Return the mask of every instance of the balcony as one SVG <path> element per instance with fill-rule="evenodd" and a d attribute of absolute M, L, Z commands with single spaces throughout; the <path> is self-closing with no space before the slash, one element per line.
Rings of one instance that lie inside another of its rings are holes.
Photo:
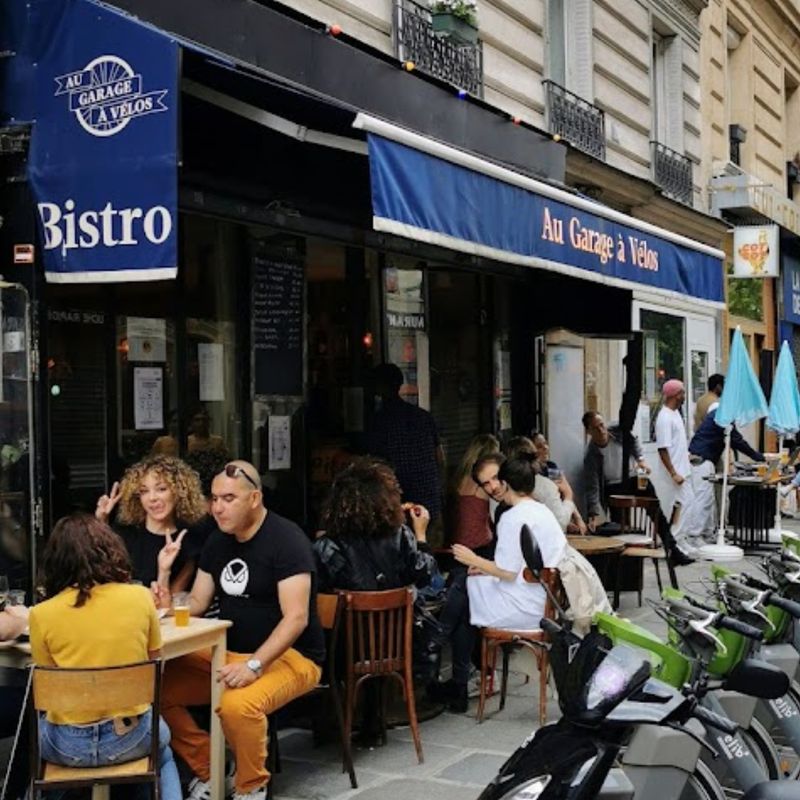
<path fill-rule="evenodd" d="M 401 61 L 412 61 L 417 69 L 478 97 L 483 97 L 483 77 L 482 44 L 479 40 L 476 44 L 462 44 L 444 35 L 434 33 L 431 14 L 427 7 L 410 0 L 399 0 L 394 7 L 393 37 L 396 57 Z"/>
<path fill-rule="evenodd" d="M 690 159 L 658 142 L 651 141 L 653 180 L 660 189 L 664 195 L 684 204 L 692 206 L 693 201 L 693 176 L 692 163 Z"/>
<path fill-rule="evenodd" d="M 543 84 L 545 88 L 548 128 L 550 133 L 558 136 L 574 147 L 600 160 L 605 160 L 606 151 L 604 111 L 550 80 L 544 80 Z"/>

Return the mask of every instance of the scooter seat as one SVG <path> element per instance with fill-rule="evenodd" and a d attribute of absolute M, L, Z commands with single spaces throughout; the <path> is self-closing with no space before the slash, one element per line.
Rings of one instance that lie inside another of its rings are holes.
<path fill-rule="evenodd" d="M 758 784 L 750 788 L 740 800 L 800 800 L 800 783 L 789 781 L 766 781 Z"/>

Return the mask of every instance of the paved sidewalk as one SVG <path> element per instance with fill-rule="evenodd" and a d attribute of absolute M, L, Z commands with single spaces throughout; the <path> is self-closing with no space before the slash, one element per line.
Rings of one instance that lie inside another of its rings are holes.
<path fill-rule="evenodd" d="M 523 653 L 512 662 L 509 696 L 505 709 L 499 713 L 497 697 L 487 701 L 487 717 L 480 726 L 475 721 L 476 700 L 471 702 L 469 712 L 464 715 L 445 713 L 420 725 L 425 762 L 417 765 L 412 739 L 407 728 L 389 730 L 387 746 L 368 750 L 353 750 L 359 788 L 352 791 L 347 775 L 341 772 L 341 758 L 338 743 L 314 748 L 310 731 L 286 728 L 279 733 L 282 771 L 274 776 L 274 795 L 281 800 L 418 800 L 425 797 L 434 800 L 468 800 L 477 796 L 505 759 L 537 725 L 536 695 L 538 678 L 531 655 Z M 637 607 L 636 592 L 622 594 L 620 613 L 658 634 L 663 634 L 665 627 L 646 602 L 646 598 L 656 598 L 658 594 L 652 562 L 645 562 L 645 599 L 641 608 Z M 709 563 L 697 562 L 677 570 L 680 587 L 701 595 L 709 575 Z M 748 568 L 757 574 L 758 556 L 731 565 L 736 568 Z M 553 721 L 558 715 L 557 703 L 551 699 L 547 717 Z M 785 528 L 800 533 L 800 521 L 787 520 Z M 668 583 L 667 570 L 662 565 L 662 579 Z M 532 678 L 526 683 L 524 673 L 529 671 Z"/>
<path fill-rule="evenodd" d="M 387 747 L 366 751 L 356 750 L 354 756 L 359 785 L 357 790 L 350 790 L 347 775 L 341 773 L 340 751 L 336 744 L 314 749 L 309 732 L 295 730 L 280 733 L 282 772 L 274 777 L 274 791 L 281 800 L 343 800 L 348 797 L 363 800 L 418 800 L 421 796 L 444 800 L 465 800 L 476 797 L 504 760 L 537 725 L 536 696 L 538 677 L 530 655 L 522 653 L 512 664 L 511 686 L 505 710 L 497 712 L 498 698 L 488 700 L 486 720 L 479 726 L 475 720 L 476 701 L 471 702 L 468 715 L 444 713 L 420 726 L 425 763 L 417 765 L 410 733 L 407 729 L 391 730 Z M 657 598 L 658 590 L 652 562 L 645 563 L 645 589 L 643 606 L 638 609 L 636 592 L 622 593 L 619 613 L 660 635 L 665 626 L 646 602 L 647 598 Z M 709 562 L 697 562 L 677 570 L 680 587 L 702 595 L 709 576 Z M 758 555 L 731 565 L 736 569 L 747 568 L 757 574 Z M 550 721 L 558 718 L 557 702 L 551 700 L 548 713 Z M 800 533 L 800 521 L 786 520 L 785 528 Z M 668 584 L 667 571 L 662 564 L 662 579 Z M 531 679 L 526 685 L 524 673 L 531 670 Z"/>

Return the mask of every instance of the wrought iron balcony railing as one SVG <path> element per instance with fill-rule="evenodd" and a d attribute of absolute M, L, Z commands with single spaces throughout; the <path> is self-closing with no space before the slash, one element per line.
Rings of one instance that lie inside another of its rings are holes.
<path fill-rule="evenodd" d="M 656 141 L 651 141 L 653 174 L 653 180 L 661 189 L 663 194 L 687 205 L 692 205 L 693 197 L 693 173 L 691 160 L 685 156 Z"/>
<path fill-rule="evenodd" d="M 445 35 L 434 33 L 431 14 L 427 7 L 410 0 L 399 0 L 394 7 L 393 37 L 396 57 L 401 61 L 412 61 L 417 69 L 445 81 L 478 97 L 483 95 L 482 43 L 471 44 L 461 43 Z"/>
<path fill-rule="evenodd" d="M 545 88 L 548 127 L 550 134 L 557 135 L 576 148 L 600 160 L 605 160 L 606 149 L 605 138 L 605 116 L 604 111 L 550 80 L 544 80 L 543 84 Z"/>

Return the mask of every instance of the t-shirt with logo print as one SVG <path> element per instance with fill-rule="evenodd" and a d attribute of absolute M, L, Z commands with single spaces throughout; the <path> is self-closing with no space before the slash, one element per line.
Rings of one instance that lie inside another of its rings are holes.
<path fill-rule="evenodd" d="M 309 605 L 309 623 L 292 647 L 317 663 L 322 663 L 325 653 L 323 633 L 316 613 L 316 570 L 311 544 L 301 529 L 288 519 L 269 511 L 262 525 L 250 540 L 240 543 L 232 535 L 216 530 L 211 534 L 201 554 L 199 567 L 214 579 L 220 606 L 220 618 L 229 620 L 234 624 L 228 631 L 228 651 L 249 654 L 257 650 L 283 618 L 278 596 L 278 582 L 298 574 L 311 573 L 312 584 Z"/>

